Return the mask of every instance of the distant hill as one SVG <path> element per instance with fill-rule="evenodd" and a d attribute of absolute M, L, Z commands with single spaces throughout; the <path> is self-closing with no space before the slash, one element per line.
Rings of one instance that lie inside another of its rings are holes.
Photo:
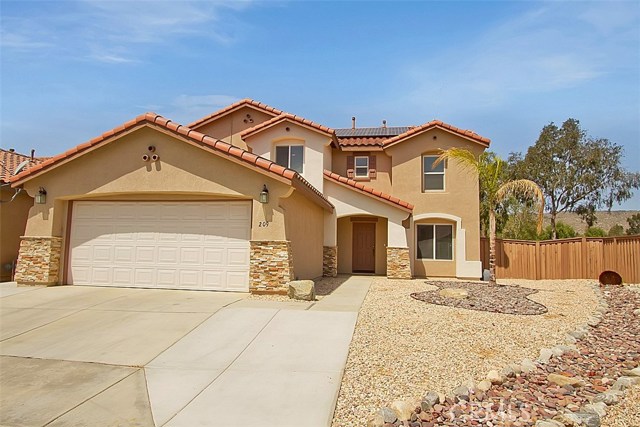
<path fill-rule="evenodd" d="M 640 213 L 638 210 L 616 211 L 610 211 L 612 212 L 602 211 L 596 211 L 597 222 L 593 226 L 603 228 L 607 233 L 611 227 L 617 224 L 621 225 L 625 231 L 628 227 L 627 218 L 637 213 Z M 573 227 L 577 233 L 582 234 L 586 231 L 587 225 L 577 214 L 569 212 L 562 212 L 557 215 L 556 220 L 563 222 Z M 549 225 L 549 215 L 545 213 L 544 226 Z"/>

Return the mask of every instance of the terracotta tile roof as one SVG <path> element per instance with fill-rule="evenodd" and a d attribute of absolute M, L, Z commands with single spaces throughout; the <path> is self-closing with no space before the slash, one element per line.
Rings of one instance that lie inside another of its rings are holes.
<path fill-rule="evenodd" d="M 461 129 L 445 123 L 439 120 L 434 120 L 419 126 L 413 127 L 403 133 L 389 139 L 384 144 L 384 148 L 386 148 L 410 137 L 428 130 L 437 127 L 445 130 L 473 140 L 488 148 L 490 143 L 490 139 L 481 136 L 470 130 Z"/>
<path fill-rule="evenodd" d="M 413 211 L 414 205 L 390 195 L 374 189 L 352 179 L 348 178 L 327 170 L 324 170 L 324 176 L 329 179 L 341 184 L 348 186 L 370 196 L 373 196 L 386 202 L 397 206 L 407 211 Z"/>
<path fill-rule="evenodd" d="M 9 182 L 11 177 L 13 176 L 16 169 L 23 161 L 28 161 L 27 168 L 37 164 L 45 160 L 46 158 L 32 158 L 28 155 L 19 154 L 14 151 L 0 149 L 0 182 Z"/>
<path fill-rule="evenodd" d="M 385 137 L 375 136 L 377 137 L 339 137 L 337 138 L 339 146 L 346 149 L 350 148 L 361 147 L 368 148 L 366 147 L 373 148 L 382 149 L 384 142 L 389 138 Z"/>
<path fill-rule="evenodd" d="M 228 106 L 209 115 L 199 119 L 193 122 L 188 125 L 189 128 L 196 128 L 212 120 L 244 106 L 251 106 L 259 109 L 265 112 L 275 116 L 279 115 L 283 113 L 283 111 L 254 100 L 247 98 L 239 101 Z"/>
<path fill-rule="evenodd" d="M 11 178 L 12 184 L 24 180 L 35 174 L 52 168 L 67 160 L 74 158 L 93 147 L 106 142 L 115 137 L 134 128 L 146 125 L 157 126 L 170 131 L 176 135 L 187 139 L 206 149 L 215 153 L 232 159 L 255 169 L 264 171 L 275 176 L 284 178 L 292 183 L 297 188 L 303 187 L 319 198 L 327 208 L 333 209 L 333 205 L 325 198 L 323 194 L 314 187 L 294 170 L 283 167 L 275 163 L 240 148 L 193 130 L 154 113 L 145 113 L 103 134 L 54 157 L 50 158 Z"/>
<path fill-rule="evenodd" d="M 240 135 L 241 138 L 246 138 L 276 124 L 286 120 L 291 121 L 324 133 L 335 139 L 335 131 L 330 128 L 299 116 L 287 113 L 283 113 L 275 117 L 243 131 Z"/>

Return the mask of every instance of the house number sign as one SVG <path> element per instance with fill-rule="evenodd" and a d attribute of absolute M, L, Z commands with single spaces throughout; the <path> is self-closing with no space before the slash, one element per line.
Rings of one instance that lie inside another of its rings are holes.
<path fill-rule="evenodd" d="M 259 224 L 258 224 L 260 228 L 265 228 L 269 226 L 269 222 L 267 221 L 260 221 Z"/>

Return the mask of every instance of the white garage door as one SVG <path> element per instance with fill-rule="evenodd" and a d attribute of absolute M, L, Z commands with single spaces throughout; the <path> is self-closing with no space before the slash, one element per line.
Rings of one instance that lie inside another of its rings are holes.
<path fill-rule="evenodd" d="M 251 201 L 225 202 L 88 202 L 80 201 L 73 204 L 70 239 L 69 282 L 76 285 L 121 286 L 184 289 L 200 289 L 234 291 L 248 291 L 249 267 L 249 248 L 251 213 Z"/>

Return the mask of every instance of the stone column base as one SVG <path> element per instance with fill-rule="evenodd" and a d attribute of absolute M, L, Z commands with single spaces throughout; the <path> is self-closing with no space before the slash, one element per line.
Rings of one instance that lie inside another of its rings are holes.
<path fill-rule="evenodd" d="M 412 279 L 409 248 L 391 247 L 387 247 L 387 277 L 391 279 Z"/>
<path fill-rule="evenodd" d="M 21 241 L 15 276 L 15 281 L 21 285 L 54 285 L 58 283 L 59 279 L 60 265 L 62 242 L 62 238 L 58 237 L 39 237 L 23 236 Z"/>
<path fill-rule="evenodd" d="M 337 246 L 323 246 L 323 277 L 337 277 Z"/>
<path fill-rule="evenodd" d="M 288 289 L 287 284 L 294 279 L 291 246 L 289 241 L 250 241 L 250 292 L 258 294 L 279 294 L 286 293 Z"/>

